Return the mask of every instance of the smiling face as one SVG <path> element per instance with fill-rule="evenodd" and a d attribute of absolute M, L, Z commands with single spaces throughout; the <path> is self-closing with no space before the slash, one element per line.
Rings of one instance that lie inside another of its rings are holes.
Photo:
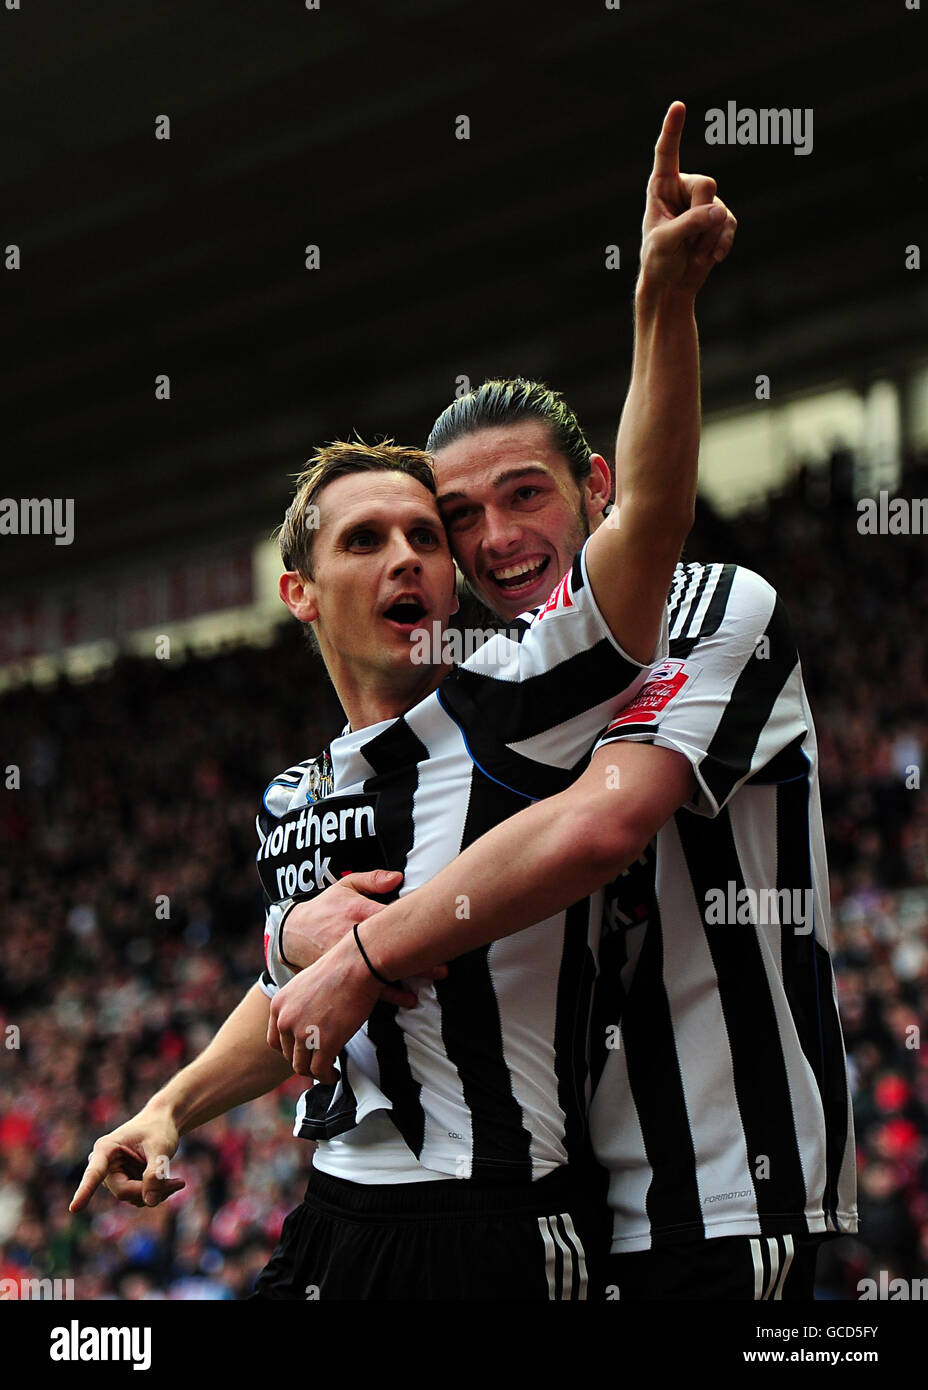
<path fill-rule="evenodd" d="M 505 620 L 543 602 L 569 567 L 603 509 L 609 494 L 609 469 L 599 455 L 593 455 L 591 476 L 578 486 L 563 455 L 554 446 L 548 426 L 540 420 L 528 418 L 512 424 L 479 429 L 438 450 L 434 457 L 439 506 L 454 556 L 476 594 Z"/>
<path fill-rule="evenodd" d="M 457 607 L 452 559 L 434 497 L 419 481 L 401 472 L 364 471 L 337 477 L 318 493 L 319 519 L 313 549 L 311 579 L 289 570 L 281 579 L 281 595 L 299 620 L 312 623 L 324 659 L 354 728 L 362 715 L 368 723 L 379 698 L 407 706 L 436 686 L 442 668 L 411 663 L 411 632 L 439 621 L 443 628 Z M 359 696 L 364 710 L 357 709 Z"/>

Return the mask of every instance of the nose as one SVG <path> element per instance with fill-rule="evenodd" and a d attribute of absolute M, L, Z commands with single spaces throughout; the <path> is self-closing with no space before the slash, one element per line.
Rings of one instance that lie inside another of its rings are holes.
<path fill-rule="evenodd" d="M 518 519 L 508 510 L 490 507 L 484 510 L 484 523 L 483 546 L 486 551 L 496 554 L 503 554 L 521 542 L 522 529 Z"/>
<path fill-rule="evenodd" d="M 417 574 L 421 572 L 422 567 L 420 555 L 402 530 L 398 530 L 393 536 L 390 557 L 390 572 L 393 577 L 406 572 Z"/>

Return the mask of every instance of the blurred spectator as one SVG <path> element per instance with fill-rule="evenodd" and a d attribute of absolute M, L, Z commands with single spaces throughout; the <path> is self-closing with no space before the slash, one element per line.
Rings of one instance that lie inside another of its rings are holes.
<path fill-rule="evenodd" d="M 105 1191 L 76 1219 L 66 1209 L 95 1137 L 135 1112 L 161 1084 L 201 1050 L 262 967 L 263 902 L 254 867 L 256 810 L 264 784 L 280 768 L 322 746 L 341 726 L 340 711 L 293 628 L 268 650 L 237 649 L 217 657 L 169 664 L 124 660 L 105 678 L 90 684 L 8 694 L 2 700 L 6 748 L 21 751 L 22 789 L 0 800 L 2 834 L 14 851 L 0 871 L 0 899 L 5 927 L 0 943 L 0 1185 L 0 1277 L 73 1277 L 76 1298 L 234 1298 L 246 1296 L 277 1241 L 283 1218 L 301 1199 L 311 1150 L 291 1137 L 293 1101 L 304 1085 L 301 1080 L 198 1131 L 183 1143 L 178 1163 L 188 1187 L 155 1213 L 117 1206 Z"/>

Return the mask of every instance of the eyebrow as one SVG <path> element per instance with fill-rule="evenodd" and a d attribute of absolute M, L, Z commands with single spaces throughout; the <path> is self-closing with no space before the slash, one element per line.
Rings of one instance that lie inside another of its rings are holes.
<path fill-rule="evenodd" d="M 349 520 L 340 524 L 335 534 L 338 539 L 351 532 L 358 529 L 369 529 L 376 530 L 383 526 L 392 524 L 392 517 L 385 520 L 383 517 L 366 517 L 362 516 L 356 519 Z M 423 527 L 436 531 L 444 531 L 440 519 L 433 516 L 424 514 L 413 517 L 404 524 L 409 528 L 416 528 Z"/>
<path fill-rule="evenodd" d="M 526 476 L 541 474 L 549 478 L 552 476 L 549 469 L 544 464 L 530 464 L 517 468 L 509 469 L 497 475 L 492 481 L 491 486 L 495 488 L 499 488 L 512 481 Z M 448 502 L 468 497 L 466 493 L 461 491 L 452 491 L 438 495 L 437 502 L 439 507 Z"/>

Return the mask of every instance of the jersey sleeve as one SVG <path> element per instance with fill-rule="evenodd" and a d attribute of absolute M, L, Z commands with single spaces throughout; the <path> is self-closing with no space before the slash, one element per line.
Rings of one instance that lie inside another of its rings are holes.
<path fill-rule="evenodd" d="M 265 889 L 264 896 L 266 911 L 265 915 L 264 946 L 265 969 L 258 977 L 257 983 L 267 997 L 273 998 L 277 991 L 296 974 L 281 960 L 279 942 L 281 922 L 293 899 L 286 899 L 272 903 Z M 266 803 L 256 820 L 256 827 L 259 843 L 262 847 L 268 834 L 267 823 L 270 814 L 267 810 Z"/>
<path fill-rule="evenodd" d="M 280 933 L 282 920 L 286 912 L 293 904 L 292 898 L 268 906 L 266 915 L 264 945 L 265 949 L 265 969 L 259 978 L 258 982 L 264 993 L 272 998 L 281 987 L 294 977 L 295 972 L 286 965 L 280 955 Z"/>
<path fill-rule="evenodd" d="M 714 566 L 716 590 L 725 594 L 720 620 L 705 626 L 694 642 L 671 643 L 671 656 L 655 667 L 632 700 L 617 714 L 597 744 L 597 748 L 619 741 L 647 742 L 684 754 L 694 769 L 698 789 L 685 808 L 715 818 L 731 797 L 747 781 L 778 783 L 808 774 L 808 761 L 802 747 L 812 723 L 802 686 L 800 664 L 786 610 L 772 587 L 758 575 L 742 567 Z"/>
<path fill-rule="evenodd" d="M 595 600 L 586 570 L 587 541 L 571 568 L 530 621 L 521 620 L 516 639 L 503 633 L 493 637 L 443 682 L 439 692 L 442 702 L 486 758 L 492 742 L 509 764 L 504 780 L 529 795 L 544 795 L 557 788 L 549 784 L 540 787 L 527 770 L 532 766 L 568 773 L 585 760 L 594 741 L 612 717 L 639 689 L 653 663 L 667 654 L 666 614 L 651 663 L 641 663 L 630 657 L 615 640 Z"/>
<path fill-rule="evenodd" d="M 317 787 L 321 760 L 316 756 L 293 765 L 273 778 L 265 790 L 255 824 L 259 846 L 263 848 L 268 837 L 293 805 L 295 798 L 302 797 L 305 789 L 313 787 L 315 777 Z M 258 978 L 257 983 L 264 993 L 270 998 L 296 974 L 283 961 L 280 955 L 279 944 L 281 921 L 285 912 L 292 904 L 293 898 L 275 900 L 268 889 L 268 879 L 262 880 L 265 911 L 264 951 L 265 968 Z M 258 871 L 261 878 L 260 864 L 262 856 L 259 849 Z"/>

